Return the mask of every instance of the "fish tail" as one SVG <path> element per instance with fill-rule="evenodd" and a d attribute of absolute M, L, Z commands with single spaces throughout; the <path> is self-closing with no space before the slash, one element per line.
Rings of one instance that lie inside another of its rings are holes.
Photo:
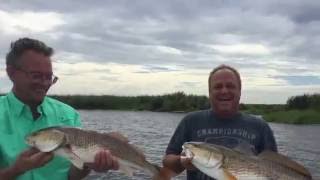
<path fill-rule="evenodd" d="M 154 164 L 151 164 L 151 163 L 147 165 L 148 167 L 147 168 L 149 172 L 149 173 L 151 176 L 155 176 L 159 174 L 160 173 L 160 169 L 161 169 L 158 165 Z"/>
<path fill-rule="evenodd" d="M 159 174 L 161 168 L 157 165 L 155 164 L 151 164 L 153 168 L 152 169 L 153 174 Z"/>

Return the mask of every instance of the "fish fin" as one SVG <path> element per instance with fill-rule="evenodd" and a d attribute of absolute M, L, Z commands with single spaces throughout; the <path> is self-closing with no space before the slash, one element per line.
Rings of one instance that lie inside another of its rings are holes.
<path fill-rule="evenodd" d="M 305 167 L 298 163 L 283 155 L 269 150 L 266 150 L 264 151 L 258 155 L 258 157 L 277 163 L 290 168 L 297 171 L 302 174 L 306 176 L 311 177 L 311 175 L 310 173 Z"/>
<path fill-rule="evenodd" d="M 246 141 L 241 141 L 241 143 L 239 143 L 236 147 L 232 148 L 232 149 L 244 154 L 251 155 L 255 155 L 255 150 L 253 146 L 254 145 L 252 145 Z"/>
<path fill-rule="evenodd" d="M 146 170 L 146 174 L 147 172 L 150 176 L 155 177 L 159 175 L 162 168 L 160 167 L 156 164 L 151 163 L 147 163 L 146 167 L 145 165 Z"/>
<path fill-rule="evenodd" d="M 129 142 L 128 138 L 124 136 L 124 135 L 119 132 L 115 131 L 116 132 L 112 132 L 106 133 L 109 135 L 122 141 L 128 143 Z"/>
<path fill-rule="evenodd" d="M 116 139 L 128 144 L 131 144 L 130 145 L 144 160 L 145 158 L 145 156 L 143 151 L 136 146 L 132 144 L 129 143 L 129 142 L 128 138 L 123 135 L 120 133 L 115 131 L 115 132 L 104 133 L 103 136 L 111 137 L 112 138 L 116 138 Z"/>
<path fill-rule="evenodd" d="M 135 169 L 132 168 L 128 166 L 120 166 L 119 169 L 120 170 L 125 174 L 130 177 L 132 177 L 135 170 Z"/>
<path fill-rule="evenodd" d="M 143 151 L 144 150 L 142 150 L 136 146 L 132 144 L 131 143 L 132 146 L 138 153 L 143 159 L 146 159 L 145 155 Z"/>
<path fill-rule="evenodd" d="M 64 157 L 70 160 L 73 165 L 79 169 L 83 169 L 84 165 L 84 162 L 79 158 L 81 157 L 77 156 L 74 152 L 72 152 L 70 145 L 65 145 L 64 147 L 59 149 L 56 151 L 55 151 L 57 155 L 63 156 Z"/>
<path fill-rule="evenodd" d="M 70 160 L 74 166 L 75 166 L 79 169 L 83 169 L 84 165 L 84 163 L 79 156 L 72 151 L 71 145 L 68 145 L 66 149 L 67 149 L 67 150 L 70 155 Z"/>
<path fill-rule="evenodd" d="M 228 180 L 237 180 L 237 178 L 231 173 L 227 170 L 223 170 L 224 176 L 225 179 Z"/>
<path fill-rule="evenodd" d="M 83 169 L 84 165 L 84 163 L 81 159 L 77 158 L 74 158 L 70 159 L 71 163 L 76 167 L 79 169 Z"/>

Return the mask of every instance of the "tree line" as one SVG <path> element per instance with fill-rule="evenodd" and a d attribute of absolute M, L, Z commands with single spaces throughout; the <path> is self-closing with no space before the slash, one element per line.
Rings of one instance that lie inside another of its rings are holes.
<path fill-rule="evenodd" d="M 183 92 L 175 92 L 175 93 L 156 96 L 118 96 L 106 95 L 98 96 L 74 95 L 56 96 L 58 95 L 50 96 L 68 104 L 77 109 L 100 109 L 123 110 L 138 110 L 174 112 L 185 112 L 205 109 L 209 108 L 209 99 L 205 96 L 187 95 Z"/>
<path fill-rule="evenodd" d="M 320 94 L 306 94 L 298 96 L 293 96 L 288 99 L 286 104 L 288 109 L 302 109 L 300 110 L 307 109 L 311 109 L 320 110 Z"/>
<path fill-rule="evenodd" d="M 100 109 L 123 110 L 145 110 L 149 111 L 182 112 L 186 112 L 206 109 L 210 108 L 209 100 L 207 96 L 187 95 L 183 92 L 177 92 L 169 94 L 154 96 L 119 96 L 105 95 L 99 96 L 87 95 L 70 95 L 60 96 L 54 95 L 52 97 L 68 104 L 78 109 Z M 240 110 L 258 114 L 265 113 L 269 113 L 277 111 L 291 110 L 295 109 L 299 110 L 310 109 L 320 109 L 320 94 L 315 94 L 309 95 L 306 94 L 289 97 L 286 104 L 240 104 Z"/>
<path fill-rule="evenodd" d="M 97 96 L 91 95 L 52 95 L 50 96 L 72 106 L 77 109 L 99 109 L 122 110 L 141 110 L 154 111 L 177 112 L 186 112 L 207 109 L 211 106 L 210 105 L 209 100 L 207 96 L 191 95 L 187 95 L 183 92 L 177 92 L 169 94 L 152 96 L 144 95 L 146 96 L 124 96 L 102 95 Z M 277 111 L 294 110 L 294 109 L 299 110 L 311 109 L 320 110 L 320 94 L 304 94 L 290 97 L 285 104 L 240 104 L 240 110 L 245 111 L 252 113 L 258 114 L 265 113 L 269 113 Z"/>

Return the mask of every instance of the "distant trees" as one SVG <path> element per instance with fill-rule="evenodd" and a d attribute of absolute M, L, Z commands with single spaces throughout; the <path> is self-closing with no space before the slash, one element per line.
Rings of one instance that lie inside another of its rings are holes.
<path fill-rule="evenodd" d="M 63 96 L 52 96 L 52 97 L 68 104 L 78 109 L 108 109 L 131 110 L 138 110 L 161 111 L 171 111 L 184 112 L 205 109 L 209 108 L 209 102 L 207 97 L 205 96 L 187 95 L 183 92 L 175 92 L 175 93 L 158 96 L 138 96 L 134 97 L 122 96 L 85 96 L 81 95 Z"/>
<path fill-rule="evenodd" d="M 313 95 L 303 94 L 305 95 L 295 96 L 291 97 L 288 99 L 286 104 L 288 109 L 316 109 L 320 110 L 320 94 L 311 94 Z"/>
<path fill-rule="evenodd" d="M 207 96 L 187 95 L 183 92 L 176 92 L 174 93 L 156 96 L 120 96 L 104 95 L 100 96 L 86 95 L 65 95 L 61 96 L 53 95 L 52 97 L 68 104 L 78 109 L 97 109 L 132 110 L 164 111 L 170 112 L 175 111 L 187 112 L 191 111 L 207 109 L 210 107 L 209 101 Z M 243 111 L 255 114 L 259 114 L 270 113 L 279 111 L 292 110 L 296 109 L 297 110 L 313 109 L 319 112 L 320 110 L 320 94 L 304 94 L 290 97 L 285 104 L 240 104 L 240 110 Z"/>
<path fill-rule="evenodd" d="M 182 92 L 176 92 L 176 93 L 164 95 L 165 96 L 161 96 L 162 102 L 162 106 L 157 110 L 164 111 L 190 111 L 206 109 L 209 107 L 209 102 L 207 97 L 206 96 L 186 95 Z M 156 100 L 159 101 L 159 100 L 160 99 Z"/>

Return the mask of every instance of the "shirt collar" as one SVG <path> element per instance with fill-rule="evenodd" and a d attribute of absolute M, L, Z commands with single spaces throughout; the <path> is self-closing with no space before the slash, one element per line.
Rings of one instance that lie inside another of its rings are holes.
<path fill-rule="evenodd" d="M 49 109 L 45 107 L 49 106 L 47 104 L 47 97 L 44 97 L 43 101 L 42 102 L 37 108 L 38 112 L 42 114 L 43 115 L 47 115 L 47 109 Z"/>
<path fill-rule="evenodd" d="M 30 108 L 16 97 L 14 93 L 12 91 L 7 94 L 8 98 L 11 110 L 12 110 L 15 115 L 20 116 L 24 109 L 25 108 L 27 108 L 30 112 Z M 42 114 L 42 115 L 46 115 L 45 107 L 47 103 L 46 102 L 46 96 L 43 101 L 37 108 L 38 112 Z"/>
<path fill-rule="evenodd" d="M 7 95 L 10 106 L 11 111 L 16 115 L 19 116 L 24 108 L 25 104 L 18 99 L 14 94 L 12 91 L 7 94 L 9 95 Z"/>
<path fill-rule="evenodd" d="M 210 111 L 210 112 L 212 116 L 213 117 L 218 120 L 224 120 L 224 122 L 231 122 L 235 120 L 240 118 L 242 115 L 242 113 L 240 112 L 238 112 L 231 116 L 226 118 L 219 117 L 211 108 Z"/>

